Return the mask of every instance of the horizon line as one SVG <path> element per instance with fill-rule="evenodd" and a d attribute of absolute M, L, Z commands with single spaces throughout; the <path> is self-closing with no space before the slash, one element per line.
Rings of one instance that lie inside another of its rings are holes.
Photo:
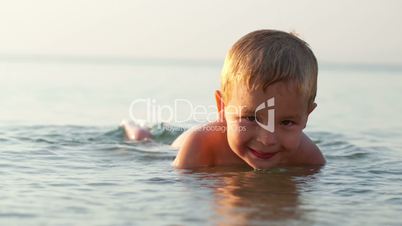
<path fill-rule="evenodd" d="M 223 65 L 223 59 L 219 60 L 218 59 L 192 58 L 177 58 L 155 57 L 120 56 L 106 55 L 78 55 L 56 54 L 0 54 L 0 62 L 11 62 L 22 63 L 27 62 L 50 63 L 79 64 L 116 64 L 137 66 L 140 65 L 171 66 L 182 66 L 219 67 Z M 370 70 L 381 71 L 385 70 L 390 71 L 402 71 L 402 63 L 383 63 L 355 62 L 335 62 L 323 61 L 319 63 L 319 67 L 328 70 Z"/>

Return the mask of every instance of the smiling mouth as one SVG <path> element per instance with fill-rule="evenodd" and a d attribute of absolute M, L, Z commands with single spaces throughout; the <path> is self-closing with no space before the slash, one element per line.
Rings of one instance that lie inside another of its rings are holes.
<path fill-rule="evenodd" d="M 273 157 L 274 155 L 278 153 L 279 152 L 276 152 L 270 153 L 257 151 L 253 149 L 249 148 L 252 154 L 258 158 L 263 159 L 269 159 Z"/>

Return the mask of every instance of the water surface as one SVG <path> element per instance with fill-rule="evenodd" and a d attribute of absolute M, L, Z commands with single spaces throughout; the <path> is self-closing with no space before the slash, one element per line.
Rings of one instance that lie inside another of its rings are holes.
<path fill-rule="evenodd" d="M 148 65 L 118 65 L 35 63 L 2 63 L 0 65 L 0 102 L 2 106 L 0 117 L 0 190 L 0 225 L 7 225 L 371 225 L 400 225 L 402 208 L 402 125 L 401 121 L 402 75 L 397 71 L 321 70 L 318 87 L 317 109 L 311 116 L 306 132 L 322 150 L 328 162 L 323 168 L 308 167 L 282 168 L 265 171 L 255 171 L 248 168 L 211 168 L 195 170 L 178 170 L 170 167 L 177 151 L 168 145 L 179 133 L 171 133 L 154 125 L 153 134 L 157 137 L 155 142 L 130 142 L 125 140 L 118 122 L 129 117 L 128 110 L 130 104 L 135 98 L 151 97 L 164 104 L 170 104 L 176 98 L 188 98 L 195 104 L 213 105 L 213 92 L 218 86 L 219 67 Z"/>

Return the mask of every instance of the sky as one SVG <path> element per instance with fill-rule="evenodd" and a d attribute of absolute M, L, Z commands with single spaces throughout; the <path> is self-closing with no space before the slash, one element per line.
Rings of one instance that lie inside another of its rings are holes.
<path fill-rule="evenodd" d="M 230 46 L 243 35 L 258 29 L 276 29 L 295 32 L 310 44 L 320 62 L 349 63 L 402 64 L 402 31 L 401 27 L 402 17 L 402 1 L 393 0 L 373 1 L 351 1 L 303 0 L 297 1 L 283 0 L 267 1 L 269 0 L 239 1 L 205 0 L 201 1 L 177 0 L 165 1 L 129 0 L 2 0 L 0 4 L 0 56 L 48 55 L 69 56 L 131 57 L 140 58 L 222 60 Z"/>

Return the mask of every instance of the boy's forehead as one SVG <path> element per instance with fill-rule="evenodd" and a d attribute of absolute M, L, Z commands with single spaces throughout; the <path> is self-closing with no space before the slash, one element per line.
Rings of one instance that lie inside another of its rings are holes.
<path fill-rule="evenodd" d="M 307 105 L 306 98 L 301 95 L 296 89 L 289 85 L 280 81 L 269 86 L 264 90 L 261 88 L 254 89 L 250 89 L 245 85 L 237 85 L 233 87 L 232 94 L 229 101 L 229 105 L 234 105 L 242 108 L 243 111 L 254 111 L 257 106 L 266 101 L 272 98 L 274 99 L 274 105 L 276 109 L 280 110 L 284 110 L 294 112 L 298 112 L 304 109 Z"/>
<path fill-rule="evenodd" d="M 231 97 L 234 101 L 249 102 L 265 100 L 267 98 L 275 97 L 276 98 L 297 99 L 301 96 L 297 89 L 294 85 L 288 84 L 284 82 L 277 82 L 270 85 L 264 89 L 260 86 L 256 88 L 249 87 L 245 84 L 235 84 L 231 92 Z"/>

